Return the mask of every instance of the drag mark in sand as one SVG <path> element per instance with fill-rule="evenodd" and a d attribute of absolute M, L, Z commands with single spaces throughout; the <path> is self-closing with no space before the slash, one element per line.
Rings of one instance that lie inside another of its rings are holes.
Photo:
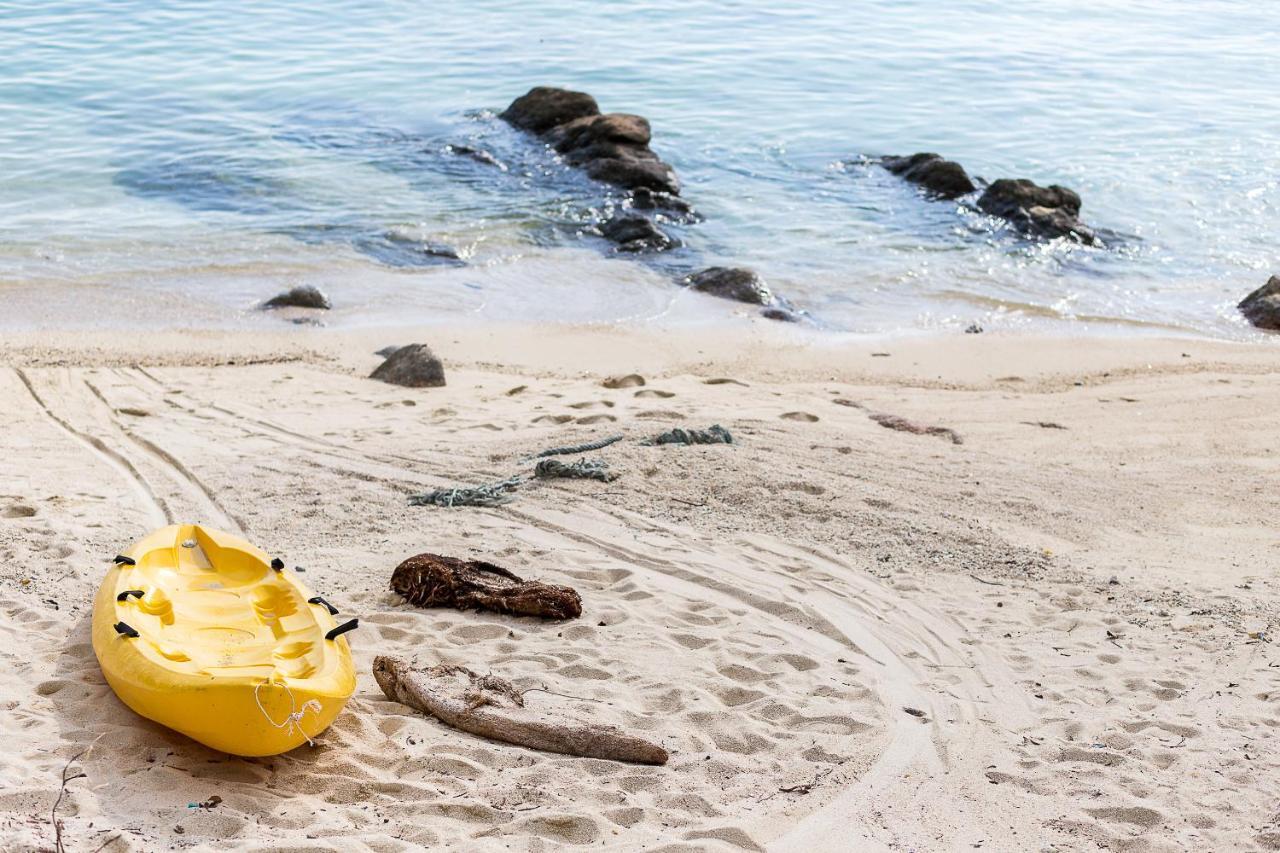
<path fill-rule="evenodd" d="M 117 471 L 136 494 L 151 526 L 158 527 L 171 523 L 171 513 L 165 501 L 155 493 L 131 461 L 98 438 L 78 430 L 67 421 L 55 414 L 37 391 L 25 371 L 20 368 L 14 368 L 15 375 L 25 387 L 41 412 L 69 436 L 82 445 L 93 455 Z"/>

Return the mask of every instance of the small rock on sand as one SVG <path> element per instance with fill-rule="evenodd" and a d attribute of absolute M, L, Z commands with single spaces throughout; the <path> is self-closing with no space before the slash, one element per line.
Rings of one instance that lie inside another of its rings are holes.
<path fill-rule="evenodd" d="M 629 374 L 622 376 L 609 377 L 602 382 L 603 387 L 611 389 L 618 389 L 644 386 L 647 383 L 644 377 L 637 374 Z"/>
<path fill-rule="evenodd" d="M 326 295 L 314 286 L 306 285 L 295 287 L 268 300 L 262 305 L 262 309 L 270 309 L 290 307 L 324 310 L 331 309 L 331 304 Z"/>
<path fill-rule="evenodd" d="M 389 355 L 384 362 L 371 373 L 370 378 L 393 384 L 409 387 L 441 387 L 446 385 L 443 366 L 440 360 L 426 344 L 410 344 L 399 348 Z"/>

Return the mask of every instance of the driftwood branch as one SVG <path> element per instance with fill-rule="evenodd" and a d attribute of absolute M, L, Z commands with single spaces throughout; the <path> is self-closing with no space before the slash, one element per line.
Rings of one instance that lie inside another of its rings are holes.
<path fill-rule="evenodd" d="M 524 580 L 506 569 L 484 561 L 468 561 L 434 554 L 424 553 L 405 560 L 394 570 L 391 580 L 391 589 L 415 605 L 422 607 L 443 607 L 470 608 L 553 619 L 575 618 L 581 615 L 581 599 L 577 592 L 569 587 Z"/>
<path fill-rule="evenodd" d="M 379 655 L 373 662 L 373 675 L 387 697 L 437 718 L 448 725 L 479 736 L 550 752 L 642 764 L 665 764 L 669 754 L 659 745 L 611 726 L 575 721 L 552 711 L 539 711 L 525 707 L 522 693 L 516 691 L 509 681 L 493 675 L 480 676 L 465 667 L 444 665 L 415 670 L 403 659 Z"/>
<path fill-rule="evenodd" d="M 963 439 L 956 431 L 950 428 L 919 423 L 898 415 L 879 413 L 874 413 L 868 417 L 885 428 L 921 435 L 932 435 L 945 438 L 958 445 L 963 444 Z"/>

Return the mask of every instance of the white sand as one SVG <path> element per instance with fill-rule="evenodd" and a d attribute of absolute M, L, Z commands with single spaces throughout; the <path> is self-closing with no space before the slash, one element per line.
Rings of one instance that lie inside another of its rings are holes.
<path fill-rule="evenodd" d="M 91 745 L 59 809 L 67 850 L 356 850 L 597 848 L 667 850 L 1279 850 L 1280 659 L 1269 640 L 1277 617 L 1280 384 L 1275 349 L 1181 341 L 1051 340 L 980 335 L 951 340 L 835 341 L 757 323 L 738 333 L 499 328 L 338 333 L 10 336 L 0 371 L 0 704 L 0 848 L 54 849 L 50 813 L 67 760 Z M 259 761 L 225 757 L 131 714 L 106 687 L 89 644 L 90 601 L 112 555 L 165 520 L 198 520 L 235 531 L 306 569 L 308 583 L 362 622 L 351 638 L 361 675 L 355 697 L 318 747 Z M 463 664 L 598 702 L 545 697 L 656 737 L 673 753 L 666 768 L 640 767 L 526 751 L 453 731 L 383 697 L 368 670 L 378 652 Z M 582 592 L 584 616 L 568 624 L 410 607 L 386 590 L 392 567 L 419 551 L 485 558 Z M 617 482 L 530 485 L 505 509 L 407 507 L 409 491 L 509 476 L 526 452 L 615 432 L 629 439 L 598 454 L 624 473 Z M 409 391 L 364 379 L 381 345 L 428 340 L 449 368 L 449 387 Z M 719 422 L 740 439 L 735 447 L 649 448 L 636 440 L 669 427 Z M 886 430 L 867 416 L 879 411 L 956 429 L 965 443 Z M 641 372 L 644 388 L 603 389 L 603 375 Z"/>

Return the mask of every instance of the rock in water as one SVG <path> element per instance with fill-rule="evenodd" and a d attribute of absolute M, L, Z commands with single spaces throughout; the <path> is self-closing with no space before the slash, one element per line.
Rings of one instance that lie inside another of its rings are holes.
<path fill-rule="evenodd" d="M 1265 284 L 1248 295 L 1238 304 L 1238 308 L 1251 324 L 1259 328 L 1270 330 L 1280 330 L 1280 275 L 1271 276 Z"/>
<path fill-rule="evenodd" d="M 410 344 L 398 348 L 388 356 L 384 362 L 371 373 L 370 378 L 393 384 L 409 387 L 441 387 L 446 385 L 443 365 L 426 344 Z"/>
<path fill-rule="evenodd" d="M 585 93 L 551 87 L 535 87 L 515 100 L 499 117 L 514 126 L 539 134 L 544 133 L 559 125 L 581 118 L 601 114 L 595 98 Z"/>
<path fill-rule="evenodd" d="M 676 245 L 675 241 L 659 229 L 654 222 L 642 214 L 634 213 L 619 213 L 599 226 L 603 236 L 618 244 L 617 251 L 629 252 L 663 251 Z"/>
<path fill-rule="evenodd" d="M 695 290 L 719 297 L 752 304 L 767 305 L 773 303 L 773 296 L 769 288 L 754 271 L 743 268 L 711 267 L 689 275 L 683 280 L 685 284 Z"/>
<path fill-rule="evenodd" d="M 942 199 L 954 199 L 975 191 L 976 187 L 965 170 L 959 163 L 945 159 L 935 153 L 923 152 L 903 157 L 893 156 L 882 158 L 881 163 L 888 171 L 922 187 L 931 194 Z"/>
<path fill-rule="evenodd" d="M 1069 236 L 1087 245 L 1094 245 L 1098 242 L 1095 234 L 1078 219 L 1082 200 L 1073 190 L 1057 185 L 1042 187 L 1027 179 L 1001 179 L 992 183 L 978 199 L 977 206 L 984 212 L 1007 220 L 1017 229 L 1028 236 L 1053 238 Z"/>
<path fill-rule="evenodd" d="M 273 309 L 287 307 L 293 307 L 326 310 L 331 308 L 331 304 L 325 294 L 315 287 L 309 285 L 295 287 L 268 300 L 262 305 L 262 309 Z"/>
<path fill-rule="evenodd" d="M 630 190 L 645 189 L 674 196 L 679 194 L 679 184 L 671 167 L 660 159 L 649 147 L 651 133 L 648 121 L 641 116 L 628 114 L 601 114 L 595 99 L 585 93 L 549 87 L 536 87 L 514 101 L 500 116 L 512 125 L 542 136 L 573 165 L 580 166 L 594 179 Z"/>
<path fill-rule="evenodd" d="M 552 619 L 576 618 L 581 615 L 581 599 L 577 592 L 569 587 L 524 580 L 502 567 L 482 561 L 471 561 L 427 553 L 406 559 L 394 570 L 391 580 L 391 589 L 413 604 L 422 607 L 454 607 L 461 610 L 470 608 Z"/>

